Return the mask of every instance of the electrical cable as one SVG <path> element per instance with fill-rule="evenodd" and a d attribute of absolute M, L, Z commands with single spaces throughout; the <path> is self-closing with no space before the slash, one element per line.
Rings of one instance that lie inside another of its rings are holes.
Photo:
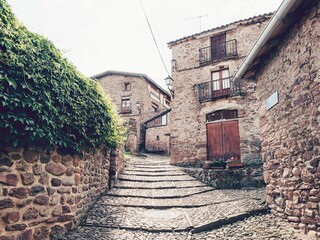
<path fill-rule="evenodd" d="M 154 34 L 152 30 L 152 28 L 149 21 L 148 17 L 147 17 L 145 9 L 143 5 L 142 0 L 140 0 L 140 3 L 143 10 L 144 14 L 146 20 L 150 31 L 153 38 L 153 40 L 156 46 L 157 50 L 162 62 L 166 72 L 167 72 L 168 75 L 170 75 L 169 71 L 168 71 L 163 59 L 163 58 L 160 51 L 156 40 Z"/>

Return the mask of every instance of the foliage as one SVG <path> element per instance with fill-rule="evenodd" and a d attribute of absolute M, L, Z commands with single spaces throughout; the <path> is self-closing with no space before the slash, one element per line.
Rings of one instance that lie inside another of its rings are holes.
<path fill-rule="evenodd" d="M 0 0 L 0 144 L 6 146 L 39 145 L 45 146 L 53 145 L 71 150 L 73 152 L 79 152 L 85 149 L 96 148 L 102 145 L 114 147 L 121 141 L 118 115 L 102 90 L 95 81 L 80 74 L 73 65 L 64 58 L 59 50 L 54 46 L 52 42 L 42 36 L 31 32 L 17 20 L 5 0 Z"/>

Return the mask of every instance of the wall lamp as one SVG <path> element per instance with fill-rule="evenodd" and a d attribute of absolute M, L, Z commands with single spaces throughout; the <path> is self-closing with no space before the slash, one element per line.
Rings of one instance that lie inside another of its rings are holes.
<path fill-rule="evenodd" d="M 170 75 L 167 75 L 169 76 L 164 79 L 165 80 L 165 84 L 166 84 L 173 98 L 174 98 L 174 90 L 172 90 L 172 82 L 175 80 L 172 79 Z"/>

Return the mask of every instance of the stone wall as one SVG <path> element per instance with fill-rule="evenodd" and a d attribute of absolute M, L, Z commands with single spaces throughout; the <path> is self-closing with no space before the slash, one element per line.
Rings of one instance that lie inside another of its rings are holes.
<path fill-rule="evenodd" d="M 203 182 L 215 188 L 220 189 L 230 189 L 253 188 L 258 188 L 265 187 L 265 185 L 262 172 L 262 168 L 258 166 L 251 166 L 251 167 L 235 169 L 223 170 L 210 169 L 194 168 L 182 168 L 185 172 Z"/>
<path fill-rule="evenodd" d="M 0 151 L 0 240 L 9 240 L 22 239 L 24 240 L 33 239 L 37 240 L 54 239 L 64 235 L 67 231 L 75 227 L 100 195 L 108 189 L 110 164 L 110 150 L 100 150 L 89 152 L 84 152 L 82 157 L 66 155 L 59 151 L 52 149 L 45 150 L 36 148 L 34 149 L 18 149 L 8 149 Z M 112 152 L 111 157 L 111 162 L 123 161 L 122 151 L 118 152 Z M 117 171 L 119 172 L 121 163 L 118 163 Z"/>
<path fill-rule="evenodd" d="M 244 20 L 210 31 L 205 32 L 194 37 L 171 44 L 173 63 L 172 78 L 174 79 L 173 86 L 175 97 L 172 103 L 171 122 L 171 163 L 175 164 L 180 163 L 203 161 L 207 160 L 206 114 L 220 110 L 238 110 L 238 115 L 241 155 L 241 160 L 247 165 L 252 165 L 262 164 L 260 153 L 260 148 L 258 106 L 257 96 L 255 90 L 256 83 L 251 81 L 245 81 L 243 91 L 247 94 L 242 97 L 240 96 L 218 99 L 202 103 L 199 102 L 195 84 L 203 83 L 211 81 L 211 72 L 218 70 L 222 67 L 229 69 L 230 77 L 234 74 L 243 59 L 256 39 L 264 28 L 271 16 L 272 15 L 266 15 L 249 20 Z M 226 40 L 237 39 L 238 56 L 233 58 L 218 61 L 202 66 L 199 65 L 199 49 L 210 46 L 210 37 L 226 31 Z"/>
<path fill-rule="evenodd" d="M 166 126 L 162 126 L 147 128 L 146 135 L 146 151 L 149 152 L 163 153 L 168 155 L 170 152 L 170 130 L 169 125 L 164 125 Z"/>
<path fill-rule="evenodd" d="M 318 237 L 320 237 L 320 150 L 320 51 L 319 43 L 320 39 L 320 4 L 317 4 L 296 26 L 292 28 L 277 51 L 273 54 L 257 77 L 257 87 L 260 98 L 260 119 L 263 157 L 265 170 L 264 175 L 267 186 L 267 201 L 273 213 L 294 223 L 297 228 L 318 231 Z M 279 103 L 270 109 L 266 111 L 265 100 L 276 91 L 279 93 Z"/>

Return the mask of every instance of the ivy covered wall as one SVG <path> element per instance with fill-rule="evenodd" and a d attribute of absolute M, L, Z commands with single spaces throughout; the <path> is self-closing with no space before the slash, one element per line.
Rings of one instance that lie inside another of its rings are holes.
<path fill-rule="evenodd" d="M 44 37 L 30 31 L 17 20 L 5 0 L 0 0 L 0 137 L 0 147 L 39 146 L 56 146 L 67 150 L 72 153 L 78 153 L 83 150 L 95 148 L 100 146 L 115 147 L 121 140 L 118 116 L 111 103 L 96 82 L 84 76 L 66 59 L 62 55 L 52 42 Z"/>

